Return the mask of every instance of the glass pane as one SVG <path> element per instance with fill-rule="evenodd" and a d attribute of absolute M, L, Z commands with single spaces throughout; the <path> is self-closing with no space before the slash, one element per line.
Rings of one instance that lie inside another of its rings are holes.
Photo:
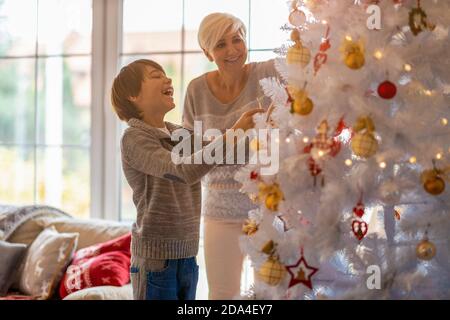
<path fill-rule="evenodd" d="M 35 63 L 33 59 L 23 59 L 0 59 L 0 143 L 33 143 L 35 135 L 35 83 L 34 78 L 35 70 Z"/>
<path fill-rule="evenodd" d="M 194 54 L 185 54 L 184 59 L 184 73 L 183 94 L 183 98 L 182 100 L 184 104 L 184 99 L 187 87 L 191 80 L 200 76 L 209 71 L 216 70 L 217 68 L 215 64 L 209 61 L 203 53 Z M 180 106 L 183 108 L 183 105 Z"/>
<path fill-rule="evenodd" d="M 197 30 L 203 18 L 207 15 L 214 12 L 224 12 L 232 14 L 241 19 L 248 29 L 249 15 L 249 0 L 218 0 L 214 1 L 208 0 L 186 0 L 185 5 L 185 50 L 201 50 L 198 44 L 197 37 Z M 264 15 L 267 19 L 267 11 L 265 11 Z"/>
<path fill-rule="evenodd" d="M 270 50 L 268 51 L 250 51 L 249 54 L 249 61 L 252 62 L 257 62 L 266 61 L 270 59 L 277 58 L 278 56 L 277 54 Z"/>
<path fill-rule="evenodd" d="M 51 145 L 59 145 L 64 144 L 89 146 L 90 142 L 90 131 L 91 119 L 90 115 L 91 97 L 91 59 L 88 57 L 73 57 L 69 58 L 55 57 L 38 60 L 39 69 L 38 76 L 38 139 L 39 143 Z"/>
<path fill-rule="evenodd" d="M 27 56 L 35 54 L 37 19 L 37 0 L 0 0 L 0 56 Z"/>
<path fill-rule="evenodd" d="M 51 205 L 57 207 L 76 217 L 85 218 L 89 218 L 90 202 L 90 154 L 89 149 L 81 148 L 71 148 L 50 147 L 46 148 L 39 148 L 37 152 L 37 165 L 36 169 L 37 175 L 37 202 L 41 204 Z"/>
<path fill-rule="evenodd" d="M 0 203 L 19 205 L 32 204 L 34 201 L 34 183 L 35 179 L 34 160 L 34 148 L 14 147 L 10 147 L 0 146 L 0 170 L 1 174 L 0 185 Z"/>
<path fill-rule="evenodd" d="M 285 1 L 280 2 L 271 0 L 259 0 L 255 1 L 253 0 L 251 8 L 250 38 L 250 49 L 263 49 L 279 47 L 289 39 L 289 33 L 280 29 L 288 20 L 289 11 Z M 271 12 L 269 17 L 266 12 Z"/>
<path fill-rule="evenodd" d="M 46 0 L 44 1 L 39 1 L 39 13 L 38 50 L 39 54 L 68 54 L 91 53 L 92 13 L 92 0 Z"/>
<path fill-rule="evenodd" d="M 140 59 L 149 59 L 153 60 L 161 65 L 165 71 L 168 76 L 172 79 L 172 83 L 174 88 L 174 99 L 176 107 L 172 110 L 166 115 L 165 120 L 170 122 L 177 123 L 177 124 L 181 123 L 181 113 L 180 111 L 182 107 L 180 103 L 182 100 L 182 96 L 181 63 L 181 54 L 164 54 L 158 55 L 133 56 L 122 56 L 121 66 L 125 66 L 126 64 L 130 63 L 135 60 Z"/>
<path fill-rule="evenodd" d="M 134 205 L 132 197 L 132 190 L 127 181 L 123 173 L 123 170 L 121 170 L 121 177 L 122 181 L 121 186 L 121 197 L 120 220 L 123 221 L 135 221 L 137 216 L 135 205 Z"/>
<path fill-rule="evenodd" d="M 158 1 L 124 0 L 123 7 L 123 53 L 139 53 L 169 51 L 181 51 L 182 7 L 182 1 L 178 0 L 166 0 L 162 3 Z"/>

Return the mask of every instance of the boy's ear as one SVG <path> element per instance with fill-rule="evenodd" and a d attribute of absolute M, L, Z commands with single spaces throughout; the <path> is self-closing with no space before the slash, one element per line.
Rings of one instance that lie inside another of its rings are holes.
<path fill-rule="evenodd" d="M 137 101 L 137 97 L 129 96 L 128 99 L 129 101 L 134 103 L 135 102 Z"/>
<path fill-rule="evenodd" d="M 211 63 L 212 62 L 214 61 L 214 60 L 212 56 L 211 56 L 207 50 L 203 49 L 202 49 L 205 55 Z"/>

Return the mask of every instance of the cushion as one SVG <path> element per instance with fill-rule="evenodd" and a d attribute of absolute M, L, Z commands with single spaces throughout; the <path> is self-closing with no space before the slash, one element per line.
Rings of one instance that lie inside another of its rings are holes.
<path fill-rule="evenodd" d="M 9 242 L 16 243 L 20 243 L 30 245 L 41 232 L 45 228 L 39 218 L 33 218 L 28 220 L 18 227 L 12 234 L 8 239 Z"/>
<path fill-rule="evenodd" d="M 19 244 L 9 243 L 4 241 L 0 241 L 0 255 L 1 259 L 0 268 L 0 296 L 5 296 L 13 281 L 23 259 L 25 255 L 27 246 L 23 244 Z"/>
<path fill-rule="evenodd" d="M 90 219 L 78 219 L 52 218 L 47 217 L 43 218 L 40 218 L 40 223 L 44 224 L 46 227 L 53 226 L 60 232 L 75 232 L 79 233 L 78 246 L 77 244 L 78 250 L 95 244 L 102 243 L 121 236 L 130 232 L 131 231 L 131 227 L 122 223 L 108 220 Z"/>
<path fill-rule="evenodd" d="M 74 292 L 65 297 L 64 300 L 133 300 L 133 295 L 131 283 L 119 287 L 113 286 L 101 286 L 88 288 Z"/>
<path fill-rule="evenodd" d="M 77 245 L 78 233 L 58 233 L 55 228 L 51 227 L 43 230 L 37 237 L 30 246 L 25 257 L 25 264 L 20 279 L 20 291 L 27 295 L 38 296 L 42 299 L 47 299 L 52 297 L 67 266 L 70 262 Z"/>
<path fill-rule="evenodd" d="M 128 284 L 120 287 L 112 286 L 101 286 L 88 288 L 74 292 L 65 297 L 64 300 L 133 300 L 133 294 L 131 284 Z"/>
<path fill-rule="evenodd" d="M 131 236 L 131 232 L 129 232 L 121 236 L 102 243 L 100 243 L 81 249 L 77 251 L 73 258 L 74 262 L 75 262 L 81 259 L 85 259 L 97 256 L 104 253 L 116 251 L 121 251 L 130 257 L 131 253 L 130 254 Z"/>
<path fill-rule="evenodd" d="M 61 298 L 65 298 L 68 294 L 87 288 L 99 286 L 122 286 L 130 282 L 130 276 L 129 272 L 130 266 L 130 254 L 122 251 L 111 251 L 88 257 L 74 260 L 67 270 L 60 285 L 59 293 Z"/>
<path fill-rule="evenodd" d="M 13 234 L 9 237 L 8 241 L 12 243 L 18 243 L 25 244 L 29 246 L 36 238 L 40 234 L 44 228 L 42 223 L 39 218 L 34 218 L 28 220 L 16 229 Z M 19 289 L 20 285 L 20 276 L 23 271 L 25 260 L 23 258 L 22 263 L 18 268 L 18 271 L 12 284 L 12 288 Z"/>

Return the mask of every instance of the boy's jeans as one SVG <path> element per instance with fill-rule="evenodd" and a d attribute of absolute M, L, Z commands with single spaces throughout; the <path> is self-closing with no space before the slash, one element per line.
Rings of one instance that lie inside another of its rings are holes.
<path fill-rule="evenodd" d="M 132 256 L 130 272 L 131 276 L 131 281 L 133 289 L 133 296 L 135 300 L 195 300 L 196 290 L 198 279 L 198 267 L 195 257 L 180 259 L 158 260 L 148 259 Z"/>

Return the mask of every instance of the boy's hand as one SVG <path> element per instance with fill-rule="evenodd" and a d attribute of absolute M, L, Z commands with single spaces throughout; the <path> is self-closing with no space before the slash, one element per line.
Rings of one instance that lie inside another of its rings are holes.
<path fill-rule="evenodd" d="M 261 108 L 257 108 L 244 112 L 241 116 L 235 123 L 232 127 L 231 129 L 235 130 L 238 129 L 242 129 L 245 131 L 253 128 L 255 124 L 254 125 L 253 116 L 257 113 L 262 113 L 266 112 L 266 110 Z"/>

